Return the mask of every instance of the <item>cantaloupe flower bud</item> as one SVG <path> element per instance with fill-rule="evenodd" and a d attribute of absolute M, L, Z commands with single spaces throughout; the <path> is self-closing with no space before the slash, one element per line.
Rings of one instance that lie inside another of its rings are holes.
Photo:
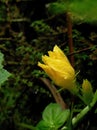
<path fill-rule="evenodd" d="M 86 79 L 83 80 L 82 88 L 82 92 L 85 93 L 89 93 L 93 91 L 92 88 L 92 86 L 90 82 Z"/>
<path fill-rule="evenodd" d="M 38 61 L 38 66 L 40 66 L 47 74 L 54 82 L 56 85 L 69 90 L 70 91 L 76 91 L 77 88 L 75 86 L 75 71 L 71 65 L 69 61 L 65 55 L 60 48 L 56 45 L 55 44 L 53 51 L 48 51 L 48 54 L 49 56 L 46 55 L 42 56 L 42 60 L 44 64 L 43 64 L 39 62 Z"/>
<path fill-rule="evenodd" d="M 93 91 L 91 83 L 86 79 L 84 81 L 83 79 L 82 88 L 82 95 L 84 100 L 87 105 L 92 101 L 93 97 Z"/>

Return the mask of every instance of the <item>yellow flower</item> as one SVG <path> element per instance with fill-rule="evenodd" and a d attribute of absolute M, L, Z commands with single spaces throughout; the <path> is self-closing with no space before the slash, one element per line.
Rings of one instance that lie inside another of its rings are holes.
<path fill-rule="evenodd" d="M 71 65 L 69 61 L 65 55 L 60 48 L 56 45 L 55 44 L 53 51 L 48 51 L 48 54 L 49 56 L 46 55 L 42 56 L 42 60 L 44 64 L 43 64 L 39 62 L 38 61 L 38 66 L 40 66 L 48 75 L 54 82 L 56 85 L 69 90 L 71 91 L 75 89 L 74 83 L 75 75 L 75 71 Z"/>

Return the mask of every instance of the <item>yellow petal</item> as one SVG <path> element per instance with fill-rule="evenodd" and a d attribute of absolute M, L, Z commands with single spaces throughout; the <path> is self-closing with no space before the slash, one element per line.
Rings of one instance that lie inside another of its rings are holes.
<path fill-rule="evenodd" d="M 50 58 L 46 55 L 44 55 L 43 57 L 42 55 L 42 60 L 44 64 L 48 65 L 49 59 Z"/>
<path fill-rule="evenodd" d="M 48 75 L 53 81 L 53 77 L 55 77 L 55 74 L 51 68 L 47 65 L 42 64 L 39 62 L 38 61 L 38 66 L 42 68 Z"/>
<path fill-rule="evenodd" d="M 63 60 L 64 60 L 70 64 L 70 63 L 66 56 L 60 48 L 56 45 L 55 44 L 53 51 L 54 52 L 56 52 L 54 53 L 58 56 L 56 57 L 63 58 Z"/>
<path fill-rule="evenodd" d="M 53 51 L 56 52 L 61 55 L 64 56 L 64 54 L 62 50 L 56 45 L 55 44 Z"/>
<path fill-rule="evenodd" d="M 55 59 L 57 58 L 57 56 L 55 52 L 49 51 L 48 50 L 49 57 L 51 57 Z"/>
<path fill-rule="evenodd" d="M 55 71 L 62 73 L 62 75 L 65 75 L 66 73 L 72 76 L 75 76 L 75 72 L 73 68 L 69 63 L 68 65 L 68 62 L 57 59 L 53 59 L 52 57 L 44 56 L 42 58 L 43 62 Z"/>

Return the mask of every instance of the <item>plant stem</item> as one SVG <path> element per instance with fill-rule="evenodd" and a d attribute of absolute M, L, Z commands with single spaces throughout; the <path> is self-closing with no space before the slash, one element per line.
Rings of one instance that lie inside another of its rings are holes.
<path fill-rule="evenodd" d="M 59 94 L 55 86 L 51 84 L 49 80 L 45 78 L 40 78 L 41 81 L 45 83 L 44 84 L 48 87 L 52 94 L 56 102 L 56 103 L 61 104 L 59 105 L 63 108 L 61 109 L 67 109 L 68 107 L 66 103 L 64 101 L 61 95 L 60 96 L 60 92 Z"/>
<path fill-rule="evenodd" d="M 91 101 L 90 105 L 86 106 L 77 116 L 72 119 L 72 125 L 75 126 L 76 126 L 77 123 L 88 113 L 95 104 L 97 101 L 97 91 L 96 91 L 93 98 L 92 103 Z"/>
<path fill-rule="evenodd" d="M 69 50 L 70 54 L 74 52 L 73 42 L 72 33 L 72 22 L 70 17 L 71 17 L 69 12 L 68 11 L 66 16 L 67 20 L 67 28 L 68 38 L 68 42 Z M 74 67 L 74 55 L 70 55 L 70 61 L 72 66 Z"/>
<path fill-rule="evenodd" d="M 36 128 L 34 126 L 23 123 L 19 123 L 18 125 L 25 128 L 32 130 L 35 130 Z"/>

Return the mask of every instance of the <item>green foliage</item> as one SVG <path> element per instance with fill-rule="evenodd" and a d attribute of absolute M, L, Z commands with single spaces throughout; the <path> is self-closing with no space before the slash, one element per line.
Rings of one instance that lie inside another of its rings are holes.
<path fill-rule="evenodd" d="M 41 20 L 37 20 L 39 21 L 34 21 L 31 25 L 31 27 L 33 27 L 37 33 L 42 35 L 43 34 L 45 33 L 47 35 L 54 32 L 52 28 Z"/>
<path fill-rule="evenodd" d="M 9 72 L 3 68 L 3 64 L 2 64 L 4 59 L 4 55 L 0 52 L 0 86 L 6 81 L 11 74 Z"/>
<path fill-rule="evenodd" d="M 66 12 L 70 12 L 73 22 L 74 20 L 77 24 L 77 22 L 95 22 L 97 21 L 97 17 L 95 13 L 96 11 L 97 13 L 97 9 L 96 7 L 97 1 L 95 0 L 90 1 L 92 0 L 80 0 L 82 1 L 78 0 L 72 0 L 74 1 L 69 0 L 68 2 L 64 0 L 60 1 L 60 0 L 57 1 L 53 3 L 50 3 L 48 7 L 48 11 L 52 13 L 51 14 L 55 15 L 60 14 L 64 14 Z"/>
<path fill-rule="evenodd" d="M 2 93 L 4 97 L 2 101 L 2 96 L 0 98 L 0 112 L 1 110 L 0 115 L 0 125 L 4 119 L 5 120 L 7 116 L 7 111 L 1 111 L 7 108 L 5 108 L 5 107 L 9 108 L 8 107 L 13 104 L 13 94 L 11 95 L 10 91 L 6 90 L 4 86 L 1 88 L 2 85 L 4 85 L 5 81 L 9 79 L 8 78 L 12 75 L 5 69 L 4 68 L 3 63 L 4 59 L 4 55 L 0 52 L 0 94 L 2 95 Z M 6 116 L 4 116 L 5 114 Z"/>
<path fill-rule="evenodd" d="M 63 110 L 62 109 L 60 105 L 55 103 L 50 103 L 45 109 L 43 112 L 42 117 L 43 118 L 38 124 L 36 127 L 38 130 L 43 130 L 41 129 L 48 130 L 58 130 L 58 128 L 59 128 L 66 122 L 68 118 L 70 113 L 69 109 Z"/>
<path fill-rule="evenodd" d="M 23 123 L 19 123 L 18 125 L 24 128 L 26 128 L 32 130 L 36 130 L 36 128 L 34 126 Z"/>
<path fill-rule="evenodd" d="M 47 5 L 48 11 L 50 13 L 54 15 L 62 14 L 66 12 L 67 10 L 67 3 L 63 2 L 55 2 Z"/>
<path fill-rule="evenodd" d="M 5 20 L 7 16 L 6 11 L 6 7 L 3 3 L 1 7 L 0 5 L 0 21 L 4 21 Z"/>
<path fill-rule="evenodd" d="M 74 20 L 78 20 L 78 19 L 83 22 L 96 22 L 97 20 L 97 15 L 96 17 L 95 13 L 97 10 L 96 6 L 97 2 L 96 0 L 90 1 L 92 0 L 88 0 L 80 1 L 76 0 L 76 1 L 70 3 L 70 7 L 69 8 L 72 13 L 73 17 Z"/>

